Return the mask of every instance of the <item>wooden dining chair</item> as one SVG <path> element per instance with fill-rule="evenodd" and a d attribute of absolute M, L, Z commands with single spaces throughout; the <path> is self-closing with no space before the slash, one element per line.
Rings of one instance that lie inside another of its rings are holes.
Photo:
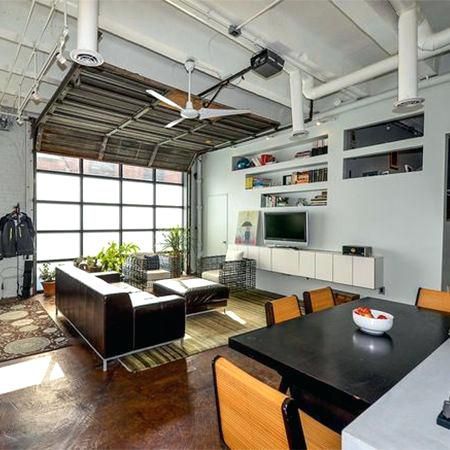
<path fill-rule="evenodd" d="M 295 295 L 290 295 L 292 296 L 285 297 L 267 302 L 265 303 L 266 320 L 267 326 L 271 326 L 288 320 L 296 318 L 301 316 L 302 314 L 298 297 Z"/>
<path fill-rule="evenodd" d="M 214 359 L 213 364 L 214 383 L 220 436 L 223 442 L 232 450 L 277 449 L 341 449 L 340 435 L 321 424 L 311 417 L 297 409 L 296 403 L 289 397 L 279 392 L 253 377 L 223 357 L 219 356 Z"/>
<path fill-rule="evenodd" d="M 448 292 L 441 291 L 423 288 L 419 288 L 416 299 L 416 306 L 428 309 L 431 309 L 447 313 L 450 313 L 450 293 Z"/>
<path fill-rule="evenodd" d="M 335 306 L 335 302 L 333 290 L 329 287 L 325 287 L 327 288 L 323 288 L 310 291 L 305 291 L 303 296 L 305 309 L 306 314 L 308 314 L 331 308 Z"/>

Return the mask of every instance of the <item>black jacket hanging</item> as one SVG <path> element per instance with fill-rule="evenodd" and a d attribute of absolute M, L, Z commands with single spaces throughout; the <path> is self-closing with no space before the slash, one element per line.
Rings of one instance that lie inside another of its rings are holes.
<path fill-rule="evenodd" d="M 0 219 L 0 259 L 5 258 L 13 257 L 17 255 L 32 255 L 34 251 L 34 239 L 35 231 L 31 220 L 28 215 L 24 213 L 17 214 L 19 215 L 9 214 Z"/>

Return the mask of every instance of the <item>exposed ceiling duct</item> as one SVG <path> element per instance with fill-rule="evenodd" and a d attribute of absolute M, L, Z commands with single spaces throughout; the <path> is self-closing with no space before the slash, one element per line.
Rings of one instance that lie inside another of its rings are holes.
<path fill-rule="evenodd" d="M 103 57 L 98 51 L 98 26 L 99 4 L 99 0 L 78 0 L 77 40 L 77 48 L 71 51 L 70 55 L 73 61 L 81 65 L 94 67 L 102 65 L 104 61 Z"/>
<path fill-rule="evenodd" d="M 375 78 L 397 70 L 399 63 L 399 55 L 394 55 L 383 60 L 360 69 L 352 73 L 314 87 L 314 79 L 310 77 L 303 78 L 303 92 L 306 98 L 313 100 L 332 94 L 357 84 L 365 82 Z M 418 39 L 418 59 L 423 60 L 450 51 L 450 28 L 437 33 L 432 33 L 430 28 L 424 25 L 422 28 L 422 35 Z M 399 15 L 416 7 L 416 2 L 412 1 L 394 0 L 390 0 Z M 404 39 L 410 40 L 415 37 L 405 32 Z"/>
<path fill-rule="evenodd" d="M 305 128 L 304 120 L 303 103 L 303 98 L 301 80 L 301 75 L 299 70 L 294 70 L 289 72 L 290 82 L 291 114 L 292 112 L 292 136 L 299 136 L 307 134 L 308 132 Z"/>
<path fill-rule="evenodd" d="M 405 112 L 417 110 L 422 106 L 424 99 L 417 96 L 418 80 L 418 53 L 417 44 L 418 40 L 417 29 L 417 11 L 414 4 L 412 7 L 402 12 L 399 17 L 398 26 L 398 99 L 394 106 L 394 112 Z"/>

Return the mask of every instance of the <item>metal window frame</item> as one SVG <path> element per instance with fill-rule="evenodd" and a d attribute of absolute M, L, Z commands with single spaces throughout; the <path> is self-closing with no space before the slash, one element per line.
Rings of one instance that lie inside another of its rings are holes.
<path fill-rule="evenodd" d="M 34 184 L 36 193 L 37 182 L 37 173 L 79 177 L 79 201 L 52 200 L 38 199 L 35 193 L 34 200 L 34 219 L 36 226 L 36 235 L 43 234 L 78 233 L 80 238 L 79 251 L 81 257 L 84 252 L 84 234 L 113 232 L 119 234 L 119 244 L 123 243 L 123 233 L 134 232 L 152 232 L 152 249 L 156 253 L 156 237 L 158 232 L 167 231 L 171 228 L 164 228 L 156 227 L 157 213 L 157 208 L 164 209 L 174 209 L 181 210 L 182 218 L 181 226 L 185 227 L 189 220 L 188 217 L 190 208 L 189 203 L 186 199 L 186 191 L 189 191 L 189 176 L 182 172 L 181 183 L 161 181 L 156 181 L 156 173 L 158 169 L 152 168 L 152 180 L 137 179 L 123 176 L 123 167 L 131 164 L 113 163 L 119 166 L 118 176 L 109 176 L 89 174 L 84 173 L 84 158 L 77 158 L 79 163 L 78 172 L 65 172 L 38 168 L 37 156 L 34 160 Z M 39 204 L 68 205 L 79 206 L 79 221 L 78 228 L 68 229 L 61 229 L 39 230 L 37 220 L 37 208 Z M 119 227 L 108 229 L 84 229 L 84 206 L 110 206 L 119 208 Z M 84 184 L 84 178 L 103 180 L 115 180 L 119 182 L 119 202 L 110 203 L 102 202 L 84 202 L 85 189 Z M 127 181 L 142 183 L 153 186 L 152 204 L 145 204 L 123 203 L 123 183 Z M 153 222 L 153 227 L 124 229 L 123 224 L 123 211 L 125 207 L 152 208 Z M 156 203 L 156 185 L 178 186 L 182 188 L 180 205 L 165 205 Z M 36 269 L 38 264 L 66 261 L 72 261 L 74 258 L 58 258 L 41 260 L 37 258 L 37 244 L 36 246 L 34 261 L 34 284 L 36 288 L 38 276 Z"/>

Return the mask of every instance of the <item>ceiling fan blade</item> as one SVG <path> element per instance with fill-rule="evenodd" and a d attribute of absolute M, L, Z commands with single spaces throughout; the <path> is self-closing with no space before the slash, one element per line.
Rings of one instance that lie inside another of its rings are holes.
<path fill-rule="evenodd" d="M 184 120 L 185 120 L 184 118 L 180 118 L 178 119 L 177 119 L 171 122 L 164 127 L 167 128 L 171 128 L 177 125 L 183 121 Z"/>
<path fill-rule="evenodd" d="M 200 120 L 207 119 L 216 118 L 235 115 L 239 115 L 251 113 L 251 111 L 249 110 L 244 110 L 222 109 L 215 109 L 201 108 L 199 111 L 199 118 Z"/>
<path fill-rule="evenodd" d="M 151 89 L 147 89 L 146 92 L 150 95 L 154 97 L 164 103 L 168 105 L 181 111 L 183 108 L 168 98 Z"/>

